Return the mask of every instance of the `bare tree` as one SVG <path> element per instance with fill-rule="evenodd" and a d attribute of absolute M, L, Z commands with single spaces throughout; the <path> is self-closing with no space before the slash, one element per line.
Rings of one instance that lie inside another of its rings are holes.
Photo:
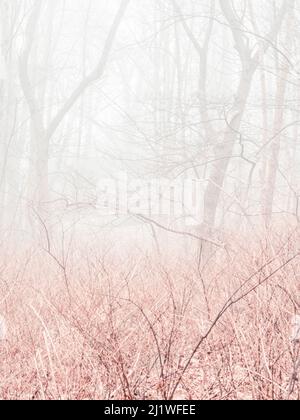
<path fill-rule="evenodd" d="M 276 182 L 278 171 L 279 160 L 282 135 L 281 131 L 284 126 L 285 116 L 285 102 L 288 85 L 289 72 L 291 65 L 291 63 L 285 59 L 281 60 L 277 57 L 277 72 L 278 70 L 276 93 L 276 107 L 274 115 L 274 130 L 273 134 L 274 138 L 269 149 L 270 155 L 268 161 L 266 183 L 264 187 L 264 205 L 263 209 L 266 220 L 266 225 L 269 226 L 271 221 L 272 216 L 274 199 L 276 186 Z M 286 22 L 286 26 L 285 45 L 290 46 L 293 41 L 293 24 L 292 9 L 290 9 L 289 17 Z"/>
<path fill-rule="evenodd" d="M 220 0 L 220 7 L 230 27 L 242 69 L 237 91 L 235 97 L 233 105 L 230 111 L 226 116 L 227 124 L 227 128 L 222 142 L 216 146 L 215 153 L 216 163 L 212 165 L 212 168 L 205 194 L 204 215 L 204 224 L 210 228 L 215 226 L 218 205 L 227 172 L 238 136 L 247 102 L 249 96 L 254 75 L 259 65 L 259 60 L 262 56 L 262 51 L 266 53 L 274 41 L 281 28 L 283 22 L 287 12 L 293 5 L 293 1 L 283 2 L 281 8 L 269 34 L 266 39 L 261 42 L 257 51 L 251 51 L 249 47 L 249 43 L 244 32 L 243 25 L 237 18 L 232 5 L 227 2 Z"/>
<path fill-rule="evenodd" d="M 52 119 L 47 126 L 45 126 L 41 106 L 41 104 L 37 103 L 34 87 L 30 79 L 29 72 L 29 62 L 35 40 L 36 31 L 43 3 L 39 0 L 35 0 L 34 6 L 27 24 L 25 44 L 19 62 L 19 71 L 21 83 L 31 116 L 31 134 L 34 157 L 35 176 L 37 180 L 37 203 L 42 203 L 48 200 L 48 174 L 49 148 L 50 142 L 57 129 L 68 113 L 73 107 L 85 91 L 95 82 L 103 76 L 117 32 L 130 0 L 122 0 L 114 21 L 111 27 L 97 65 L 88 75 L 84 76 L 80 83 L 73 91 L 62 107 Z"/>

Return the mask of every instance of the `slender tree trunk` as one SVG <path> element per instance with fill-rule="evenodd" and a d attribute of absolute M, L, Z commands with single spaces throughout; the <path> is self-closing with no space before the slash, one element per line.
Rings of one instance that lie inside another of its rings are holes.
<path fill-rule="evenodd" d="M 19 184 L 18 169 L 11 158 L 14 149 L 16 149 L 15 138 L 16 132 L 16 123 L 18 112 L 18 104 L 15 92 L 15 85 L 14 76 L 16 71 L 12 58 L 12 50 L 11 43 L 13 38 L 15 19 L 16 17 L 13 12 L 11 5 L 5 3 L 1 3 L 0 55 L 1 66 L 0 71 L 0 146 L 1 150 L 0 163 L 0 201 L 1 205 L 0 224 L 2 228 L 7 228 L 15 224 L 16 212 L 19 201 L 18 193 L 19 191 Z"/>
<path fill-rule="evenodd" d="M 281 67 L 278 72 L 276 99 L 276 108 L 274 118 L 274 137 L 269 151 L 270 154 L 267 165 L 267 171 L 264 199 L 264 210 L 266 227 L 271 226 L 273 207 L 276 189 L 276 185 L 280 152 L 282 136 L 280 132 L 282 129 L 284 124 L 285 110 L 285 101 L 287 89 L 287 82 L 290 65 L 289 62 L 284 59 Z M 291 16 L 288 20 L 286 40 L 285 41 L 285 45 L 289 45 L 292 40 L 291 36 L 292 34 L 290 28 L 292 21 Z"/>

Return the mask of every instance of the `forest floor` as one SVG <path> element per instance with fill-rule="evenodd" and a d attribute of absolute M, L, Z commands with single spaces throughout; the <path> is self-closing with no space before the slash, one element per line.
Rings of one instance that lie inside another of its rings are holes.
<path fill-rule="evenodd" d="M 287 235 L 274 235 L 268 239 L 255 239 L 251 243 L 231 238 L 230 251 L 213 256 L 206 264 L 200 264 L 184 256 L 166 261 L 147 255 L 122 260 L 88 250 L 84 253 L 69 251 L 68 258 L 62 259 L 41 250 L 28 251 L 13 257 L 2 254 L 0 266 L 0 311 L 7 321 L 7 336 L 0 344 L 0 399 L 219 399 L 230 400 L 244 399 L 259 400 L 300 399 L 300 389 L 297 377 L 299 366 L 299 342 L 291 339 L 292 318 L 299 312 L 300 259 L 298 232 Z"/>

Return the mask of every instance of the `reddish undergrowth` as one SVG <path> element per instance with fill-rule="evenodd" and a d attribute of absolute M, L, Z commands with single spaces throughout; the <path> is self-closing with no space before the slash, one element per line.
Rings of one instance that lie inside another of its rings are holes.
<path fill-rule="evenodd" d="M 300 392 L 297 378 L 299 343 L 290 340 L 291 319 L 299 310 L 299 298 L 300 260 L 297 247 L 298 233 L 287 236 L 275 235 L 271 239 L 255 240 L 250 244 L 232 237 L 227 251 L 219 251 L 206 263 L 196 260 L 194 256 L 183 255 L 163 260 L 155 256 L 131 254 L 131 258 L 117 258 L 94 250 L 70 251 L 62 263 L 57 252 L 55 259 L 45 251 L 38 249 L 8 256 L 3 249 L 1 260 L 0 283 L 0 311 L 8 322 L 7 340 L 0 342 L 0 399 L 261 399 L 299 399 Z"/>

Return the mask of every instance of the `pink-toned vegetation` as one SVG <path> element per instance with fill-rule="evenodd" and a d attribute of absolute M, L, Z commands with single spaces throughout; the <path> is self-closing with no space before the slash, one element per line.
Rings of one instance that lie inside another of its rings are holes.
<path fill-rule="evenodd" d="M 122 259 L 87 249 L 83 252 L 69 250 L 67 263 L 63 264 L 42 250 L 29 251 L 8 257 L 3 249 L 0 267 L 0 311 L 6 319 L 8 330 L 6 340 L 0 342 L 0 399 L 278 399 L 299 399 L 300 391 L 297 375 L 299 366 L 299 343 L 291 340 L 291 324 L 293 316 L 299 311 L 299 234 L 288 235 L 274 235 L 268 239 L 248 241 L 232 237 L 228 250 L 213 256 L 207 264 L 197 264 L 194 258 L 185 255 L 164 261 L 155 256 L 143 255 Z"/>

